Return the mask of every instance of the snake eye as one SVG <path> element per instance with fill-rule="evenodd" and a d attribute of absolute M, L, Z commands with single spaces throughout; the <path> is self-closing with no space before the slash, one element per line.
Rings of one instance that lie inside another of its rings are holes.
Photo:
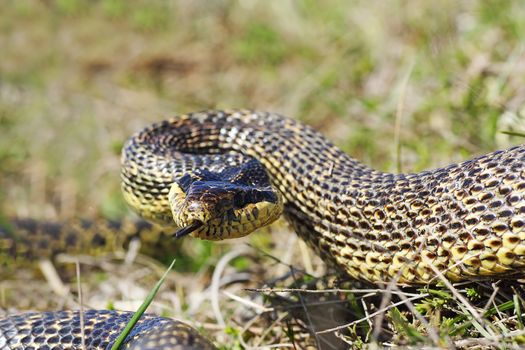
<path fill-rule="evenodd" d="M 244 207 L 248 204 L 254 204 L 260 202 L 265 202 L 276 203 L 278 199 L 274 192 L 270 190 L 250 189 L 242 188 L 237 191 L 234 196 L 232 202 L 233 207 L 239 209 Z"/>
<path fill-rule="evenodd" d="M 257 201 L 264 201 L 273 203 L 277 203 L 278 199 L 276 194 L 275 193 L 275 192 L 270 189 L 266 190 L 256 190 L 255 194 Z"/>

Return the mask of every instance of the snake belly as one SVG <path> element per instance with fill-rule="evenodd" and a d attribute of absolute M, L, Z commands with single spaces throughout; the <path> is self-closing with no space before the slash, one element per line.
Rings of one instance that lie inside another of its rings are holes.
<path fill-rule="evenodd" d="M 436 282 L 436 276 L 441 274 L 453 281 L 514 276 L 523 272 L 525 265 L 525 146 L 518 146 L 484 155 L 464 162 L 415 174 L 392 174 L 371 169 L 347 155 L 314 129 L 299 122 L 273 113 L 252 111 L 208 111 L 177 116 L 150 126 L 130 138 L 124 146 L 122 156 L 122 187 L 126 201 L 144 217 L 169 224 L 172 220 L 167 196 L 171 185 L 177 178 L 202 168 L 216 172 L 255 159 L 263 165 L 275 187 L 281 192 L 284 200 L 284 214 L 298 235 L 310 245 L 324 261 L 347 273 L 351 277 L 376 283 L 392 281 L 405 284 L 422 284 Z"/>

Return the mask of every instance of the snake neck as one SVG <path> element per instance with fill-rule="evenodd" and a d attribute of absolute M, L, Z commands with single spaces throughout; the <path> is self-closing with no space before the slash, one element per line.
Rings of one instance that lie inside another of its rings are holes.
<path fill-rule="evenodd" d="M 163 195 L 177 176 L 198 166 L 221 168 L 253 157 L 262 163 L 285 200 L 285 214 L 297 233 L 326 261 L 338 267 L 353 277 L 374 282 L 384 282 L 394 279 L 400 283 L 429 283 L 440 272 L 452 280 L 514 273 L 525 264 L 525 159 L 523 146 L 496 152 L 465 162 L 417 174 L 393 174 L 376 171 L 360 163 L 344 153 L 313 129 L 296 121 L 272 113 L 243 111 L 225 112 L 218 111 L 185 115 L 154 125 L 131 138 L 125 146 L 123 154 L 123 188 L 125 194 L 154 187 L 156 192 L 132 200 L 150 207 L 148 196 L 163 201 Z"/>

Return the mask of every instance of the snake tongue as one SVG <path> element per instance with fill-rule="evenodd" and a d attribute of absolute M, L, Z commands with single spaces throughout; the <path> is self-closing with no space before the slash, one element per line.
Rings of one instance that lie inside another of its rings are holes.
<path fill-rule="evenodd" d="M 175 233 L 174 236 L 177 239 L 181 238 L 192 233 L 192 232 L 196 230 L 204 225 L 204 223 L 200 221 L 194 221 L 193 223 L 187 226 L 182 228 Z"/>

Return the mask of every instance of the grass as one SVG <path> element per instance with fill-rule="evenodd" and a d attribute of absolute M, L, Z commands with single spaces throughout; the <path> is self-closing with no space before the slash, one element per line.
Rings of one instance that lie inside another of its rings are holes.
<path fill-rule="evenodd" d="M 312 124 L 354 157 L 380 170 L 414 172 L 443 165 L 521 142 L 524 126 L 525 26 L 525 5 L 518 1 L 351 1 L 243 2 L 83 0 L 46 2 L 23 0 L 4 5 L 0 23 L 0 46 L 4 48 L 0 66 L 0 211 L 4 217 L 19 216 L 54 219 L 89 217 L 123 218 L 131 215 L 122 200 L 119 187 L 119 149 L 126 137 L 146 124 L 180 112 L 223 107 L 245 107 L 277 111 Z M 363 295 L 355 285 L 340 284 L 319 260 L 297 242 L 283 225 L 278 225 L 241 242 L 210 244 L 185 240 L 181 246 L 176 271 L 167 276 L 166 287 L 152 305 L 152 312 L 190 319 L 225 349 L 259 345 L 305 343 L 329 348 L 329 342 L 344 341 L 359 349 L 375 341 L 384 346 L 418 344 L 464 348 L 485 346 L 514 348 L 523 344 L 522 292 L 520 284 L 482 283 L 402 291 L 407 299 L 395 293 L 384 299 L 385 290 Z M 86 306 L 135 309 L 164 270 L 163 264 L 141 255 L 130 258 L 127 251 L 100 258 L 82 257 Z M 65 298 L 55 296 L 36 271 L 20 270 L 17 276 L 0 281 L 0 307 L 12 309 L 40 309 L 76 306 L 74 291 Z M 248 242 L 255 248 L 229 265 L 220 278 L 221 289 L 271 310 L 262 312 L 223 295 L 217 295 L 229 332 L 223 332 L 207 302 L 214 267 L 228 250 Z M 267 287 L 275 289 L 297 287 L 312 290 L 335 288 L 354 291 L 319 294 L 296 292 L 248 292 L 243 289 Z M 309 329 L 321 330 L 351 323 L 340 337 L 311 336 Z M 272 259 L 260 251 L 271 252 Z"/>
<path fill-rule="evenodd" d="M 115 341 L 110 350 L 120 350 L 126 338 L 139 320 L 153 301 L 168 274 L 172 269 L 175 264 L 176 260 L 174 259 L 170 265 L 149 293 L 144 301 L 140 306 L 117 339 Z"/>

